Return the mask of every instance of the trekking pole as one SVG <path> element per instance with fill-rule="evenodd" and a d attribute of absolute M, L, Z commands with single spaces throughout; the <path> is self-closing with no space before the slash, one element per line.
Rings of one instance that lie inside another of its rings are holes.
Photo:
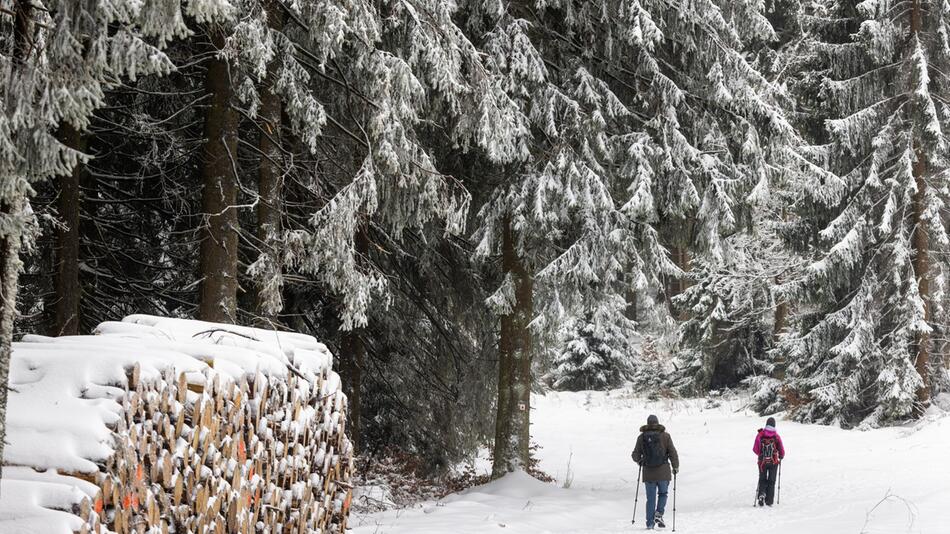
<path fill-rule="evenodd" d="M 673 479 L 673 515 L 672 528 L 672 532 L 676 532 L 676 484 L 677 476 L 674 472 Z"/>
<path fill-rule="evenodd" d="M 638 471 L 638 476 L 636 485 L 635 504 L 633 512 L 633 516 L 631 522 L 633 524 L 635 524 L 635 518 L 637 509 L 638 501 L 639 487 L 642 469 L 642 465 L 640 465 Z"/>
<path fill-rule="evenodd" d="M 777 483 L 778 487 L 776 504 L 780 504 L 781 486 L 781 463 L 779 463 L 777 473 Z"/>

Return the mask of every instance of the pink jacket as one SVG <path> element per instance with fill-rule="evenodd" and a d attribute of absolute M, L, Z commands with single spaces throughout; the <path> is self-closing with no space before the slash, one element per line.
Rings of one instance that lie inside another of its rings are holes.
<path fill-rule="evenodd" d="M 780 460 L 784 458 L 785 454 L 785 449 L 781 438 L 775 430 L 774 428 L 768 426 L 759 430 L 754 442 L 753 451 L 756 455 L 758 457 L 761 451 L 761 440 L 764 438 L 769 438 L 774 437 L 775 439 Z"/>

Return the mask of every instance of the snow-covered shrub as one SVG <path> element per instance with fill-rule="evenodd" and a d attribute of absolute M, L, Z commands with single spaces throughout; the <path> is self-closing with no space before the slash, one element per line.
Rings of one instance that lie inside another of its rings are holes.
<path fill-rule="evenodd" d="M 669 353 L 669 347 L 665 346 L 665 339 L 655 337 L 651 335 L 645 335 L 640 338 L 637 355 L 629 375 L 629 382 L 638 390 L 654 393 L 661 389 L 666 387 L 670 380 L 670 375 L 673 370 Z"/>
<path fill-rule="evenodd" d="M 750 408 L 762 414 L 772 414 L 783 410 L 788 406 L 781 381 L 772 377 L 759 375 L 747 378 L 744 382 L 750 389 L 752 393 L 752 397 L 750 403 Z"/>

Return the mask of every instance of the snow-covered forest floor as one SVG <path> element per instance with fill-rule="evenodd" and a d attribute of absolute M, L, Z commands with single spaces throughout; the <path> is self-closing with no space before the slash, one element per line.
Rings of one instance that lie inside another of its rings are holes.
<path fill-rule="evenodd" d="M 744 408 L 747 399 L 650 401 L 616 391 L 604 393 L 556 393 L 534 397 L 532 435 L 539 446 L 540 467 L 559 481 L 547 485 L 518 472 L 490 484 L 411 508 L 353 517 L 354 534 L 468 534 L 615 533 L 645 530 L 642 491 L 636 525 L 631 526 L 637 471 L 629 456 L 639 427 L 650 413 L 656 413 L 671 433 L 683 464 L 678 478 L 676 531 L 717 534 L 888 533 L 946 533 L 950 498 L 950 454 L 950 417 L 936 407 L 916 425 L 865 431 L 848 431 L 835 427 L 796 424 L 779 418 L 778 427 L 788 450 L 781 481 L 781 504 L 765 509 L 752 507 L 756 482 L 755 458 L 751 450 L 755 432 L 764 420 Z M 672 519 L 672 498 L 666 516 Z"/>

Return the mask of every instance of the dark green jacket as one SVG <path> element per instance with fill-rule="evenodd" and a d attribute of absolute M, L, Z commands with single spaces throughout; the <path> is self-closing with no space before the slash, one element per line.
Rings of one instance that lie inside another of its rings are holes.
<path fill-rule="evenodd" d="M 667 461 L 659 466 L 651 467 L 647 466 L 643 466 L 642 471 L 642 481 L 647 482 L 668 481 L 672 480 L 672 475 L 671 464 L 673 469 L 679 470 L 679 461 L 678 454 L 671 438 L 670 434 L 666 432 L 664 425 L 645 425 L 640 428 L 641 435 L 639 435 L 634 449 L 632 453 L 632 459 L 639 464 L 643 461 L 643 432 L 655 431 L 660 433 L 660 446 Z"/>

